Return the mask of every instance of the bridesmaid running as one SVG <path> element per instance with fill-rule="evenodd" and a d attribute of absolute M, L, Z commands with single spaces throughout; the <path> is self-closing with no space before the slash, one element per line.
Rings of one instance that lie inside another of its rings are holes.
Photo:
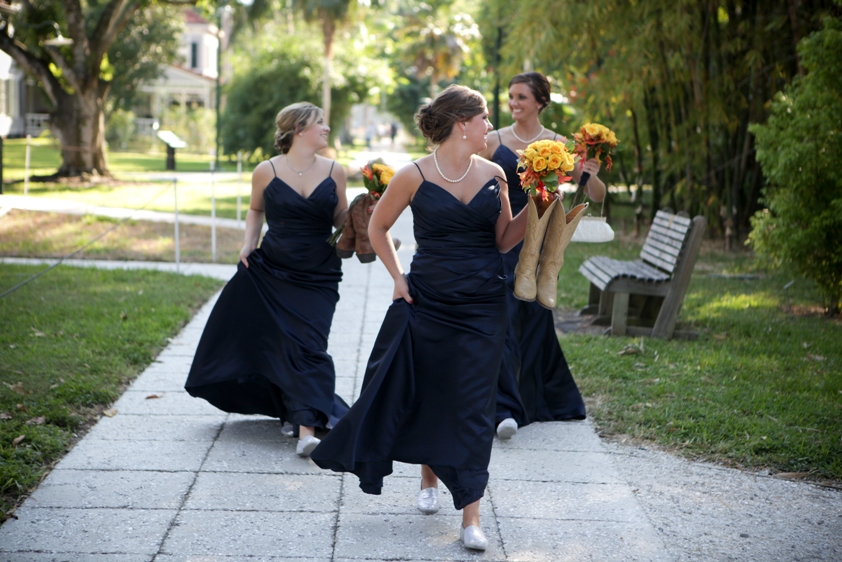
<path fill-rule="evenodd" d="M 509 325 L 503 361 L 500 370 L 496 416 L 497 434 L 500 439 L 510 439 L 520 427 L 535 421 L 557 421 L 586 418 L 585 406 L 560 346 L 556 335 L 552 311 L 544 308 L 536 302 L 525 302 L 514 298 L 514 273 L 523 245 L 519 243 L 514 249 L 503 256 L 508 288 Z M 527 204 L 527 194 L 521 189 L 517 168 L 518 157 L 516 150 L 524 150 L 530 143 L 546 139 L 559 140 L 558 134 L 542 126 L 539 120 L 539 113 L 550 104 L 551 86 L 545 75 L 535 72 L 514 75 L 509 84 L 509 106 L 515 123 L 490 135 L 487 147 L 479 155 L 498 164 L 504 170 L 508 183 L 512 213 L 519 213 Z M 605 195 L 605 185 L 597 176 L 600 164 L 592 158 L 581 166 L 577 164 L 571 175 L 577 184 L 583 172 L 591 174 L 586 186 L 588 196 L 595 201 L 602 201 Z"/>
<path fill-rule="evenodd" d="M 330 428 L 347 410 L 347 405 L 335 395 L 335 373 L 332 358 L 327 352 L 328 337 L 338 297 L 338 285 L 342 276 L 340 259 L 327 241 L 333 227 L 343 224 L 347 215 L 346 180 L 342 166 L 315 153 L 328 146 L 328 128 L 321 109 L 303 101 L 283 108 L 276 118 L 275 148 L 281 154 L 258 164 L 253 173 L 250 206 L 246 219 L 245 242 L 239 256 L 238 271 L 223 290 L 211 314 L 199 344 L 185 387 L 192 396 L 203 398 L 223 411 L 245 414 L 263 414 L 293 424 L 299 436 L 296 453 L 306 458 L 319 442 L 314 430 Z M 270 228 L 257 248 L 265 216 Z"/>
<path fill-rule="evenodd" d="M 416 113 L 417 126 L 434 148 L 433 153 L 398 171 L 373 213 L 369 230 L 372 245 L 394 280 L 393 302 L 386 315 L 369 360 L 360 398 L 310 456 L 320 467 L 357 474 L 362 491 L 378 495 L 395 461 L 422 465 L 422 480 L 417 500 L 420 511 L 431 514 L 439 509 L 437 489 L 439 478 L 451 492 L 455 508 L 463 511 L 459 537 L 467 548 L 486 550 L 488 541 L 480 527 L 479 504 L 489 479 L 488 467 L 493 439 L 497 379 L 507 327 L 506 288 L 501 255 L 523 239 L 527 214 L 512 219 L 503 172 L 498 165 L 473 155 L 485 149 L 490 125 L 483 95 L 464 86 L 450 86 Z M 407 205 L 412 209 L 417 250 L 409 274 L 405 275 L 391 241 L 389 230 Z"/>

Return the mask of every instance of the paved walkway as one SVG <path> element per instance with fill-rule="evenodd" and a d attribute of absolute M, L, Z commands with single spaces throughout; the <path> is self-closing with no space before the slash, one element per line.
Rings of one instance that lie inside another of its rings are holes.
<path fill-rule="evenodd" d="M 842 492 L 686 460 L 641 447 L 601 442 L 590 422 L 542 423 L 523 428 L 510 442 L 494 442 L 490 469 L 491 479 L 482 507 L 482 525 L 492 544 L 485 554 L 465 551 L 456 537 L 460 518 L 444 490 L 443 508 L 437 515 L 423 516 L 413 506 L 419 483 L 418 467 L 399 465 L 379 497 L 361 494 L 355 477 L 325 472 L 294 454 L 295 441 L 282 437 L 276 420 L 257 416 L 227 415 L 182 390 L 192 356 L 215 299 L 210 301 L 115 404 L 117 416 L 103 418 L 54 469 L 10 520 L 0 527 L 0 562 L 223 562 L 244 561 L 349 562 L 353 560 L 622 561 L 735 561 L 842 560 Z M 358 395 L 368 354 L 390 301 L 392 282 L 380 262 L 364 266 L 353 259 L 343 261 L 344 278 L 329 344 L 337 369 L 337 392 L 350 402 Z M 404 213 L 392 232 L 405 243 L 398 254 L 407 269 L 414 249 L 409 213 Z M 233 265 L 182 263 L 179 272 L 229 279 L 235 270 Z M 69 261 L 65 264 L 109 268 L 149 268 L 176 272 L 174 263 Z M 0 263 L 50 263 L 55 260 L 0 258 Z"/>

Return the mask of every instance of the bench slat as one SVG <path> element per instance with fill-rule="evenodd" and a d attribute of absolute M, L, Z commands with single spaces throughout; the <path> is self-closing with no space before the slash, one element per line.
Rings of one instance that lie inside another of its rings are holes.
<path fill-rule="evenodd" d="M 653 224 L 650 228 L 650 232 L 654 232 L 668 239 L 675 240 L 682 243 L 686 236 L 686 232 L 683 233 L 679 231 L 672 229 L 667 228 L 661 225 Z"/>
<path fill-rule="evenodd" d="M 652 230 L 651 229 L 645 241 L 645 244 L 653 243 L 654 240 L 660 245 L 668 246 L 676 249 L 676 251 L 680 251 L 682 245 L 682 241 L 670 238 Z"/>
<path fill-rule="evenodd" d="M 674 267 L 674 263 L 664 261 L 657 256 L 651 255 L 647 253 L 642 252 L 641 257 L 644 261 L 668 272 L 672 274 Z"/>
<path fill-rule="evenodd" d="M 692 222 L 690 218 L 674 214 L 663 212 L 665 211 L 657 211 L 655 217 L 655 221 L 662 220 L 666 223 L 678 224 L 689 228 Z"/>

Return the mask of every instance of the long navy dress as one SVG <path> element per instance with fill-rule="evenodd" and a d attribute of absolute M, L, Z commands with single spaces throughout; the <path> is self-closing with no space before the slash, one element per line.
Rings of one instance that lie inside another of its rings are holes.
<path fill-rule="evenodd" d="M 319 467 L 357 474 L 362 491 L 379 495 L 385 476 L 391 474 L 394 461 L 428 465 L 451 492 L 457 510 L 481 498 L 488 481 L 488 466 L 494 434 L 495 398 L 498 374 L 507 327 L 507 309 L 501 255 L 496 246 L 495 225 L 501 210 L 497 178 L 489 180 L 467 205 L 442 188 L 424 178 L 411 203 L 417 247 L 407 279 L 414 304 L 398 299 L 389 307 L 369 359 L 361 394 L 348 413 L 309 456 Z"/>
<path fill-rule="evenodd" d="M 239 262 L 237 272 L 227 284 L 214 307 L 199 343 L 185 387 L 192 396 L 203 398 L 223 411 L 246 414 L 262 414 L 298 425 L 330 428 L 347 409 L 347 405 L 335 395 L 335 373 L 332 358 L 327 352 L 328 336 L 339 295 L 338 284 L 341 279 L 341 261 L 327 241 L 331 233 L 334 211 L 338 201 L 335 181 L 328 175 L 306 199 L 276 176 L 264 190 L 265 213 L 269 228 L 260 246 L 248 256 L 249 268 Z"/>
<path fill-rule="evenodd" d="M 500 370 L 497 399 L 496 424 L 507 418 L 514 418 L 520 427 L 536 421 L 558 421 L 586 418 L 585 406 L 562 351 L 556 334 L 552 311 L 543 308 L 536 302 L 525 302 L 514 297 L 514 272 L 522 246 L 521 242 L 513 249 L 502 256 L 508 284 L 507 296 L 509 311 L 509 327 L 506 339 L 505 351 Z M 509 186 L 509 198 L 514 216 L 527 205 L 528 195 L 519 188 L 520 181 L 517 171 L 518 156 L 501 142 L 491 158 L 504 170 Z"/>

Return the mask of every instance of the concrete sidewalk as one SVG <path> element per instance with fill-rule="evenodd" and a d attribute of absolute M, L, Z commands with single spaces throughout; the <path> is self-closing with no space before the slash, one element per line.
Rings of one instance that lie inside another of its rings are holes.
<path fill-rule="evenodd" d="M 510 442 L 495 441 L 490 468 L 491 480 L 482 504 L 482 526 L 492 544 L 486 553 L 467 552 L 458 540 L 459 515 L 443 487 L 442 511 L 426 517 L 414 508 L 420 473 L 417 467 L 399 464 L 379 497 L 361 494 L 356 477 L 328 472 L 295 455 L 295 440 L 282 437 L 277 420 L 256 416 L 228 415 L 185 393 L 183 387 L 196 345 L 215 299 L 211 300 L 116 402 L 117 416 L 103 417 L 56 467 L 10 520 L 0 527 L 0 561 L 23 562 L 223 562 L 244 561 L 349 562 L 353 560 L 636 561 L 733 561 L 842 560 L 842 492 L 686 460 L 641 447 L 602 442 L 590 422 L 540 423 L 523 428 Z M 350 402 L 359 393 L 365 365 L 391 297 L 392 281 L 380 263 L 363 265 L 353 259 L 343 261 L 344 278 L 328 347 L 337 369 L 337 392 Z M 415 246 L 408 211 L 397 222 L 392 233 L 404 242 L 399 255 L 407 269 Z M 148 268 L 175 271 L 175 263 L 71 261 L 66 264 L 113 268 Z M 229 279 L 235 269 L 233 265 L 181 264 L 181 272 Z M 52 260 L 0 259 L 0 263 L 48 263 Z"/>

